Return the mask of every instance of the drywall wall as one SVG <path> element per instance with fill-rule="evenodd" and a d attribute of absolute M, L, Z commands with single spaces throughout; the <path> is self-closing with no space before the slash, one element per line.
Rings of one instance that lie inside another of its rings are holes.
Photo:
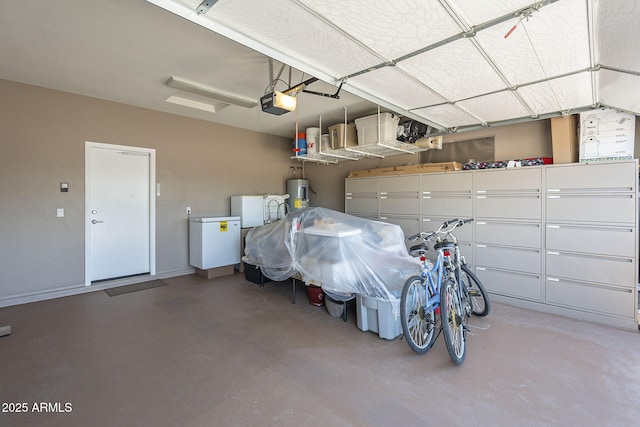
<path fill-rule="evenodd" d="M 243 194 L 282 194 L 285 190 L 285 181 L 296 162 L 290 160 L 290 141 L 283 138 L 76 95 L 0 80 L 0 92 L 3 98 L 0 111 L 0 306 L 35 296 L 84 287 L 84 243 L 85 141 L 150 148 L 156 149 L 156 180 L 161 186 L 161 194 L 156 203 L 157 274 L 165 277 L 192 271 L 188 263 L 188 224 L 185 208 L 191 206 L 193 215 L 230 215 L 230 195 Z M 69 182 L 69 193 L 60 192 L 60 182 Z M 56 218 L 56 208 L 65 208 L 65 217 Z"/>
<path fill-rule="evenodd" d="M 492 136 L 494 140 L 495 158 L 502 160 L 536 157 L 552 157 L 552 151 L 550 124 L 549 120 L 541 120 L 456 134 L 446 135 L 443 139 L 445 143 Z M 305 177 L 309 179 L 311 188 L 316 192 L 311 195 L 311 205 L 316 206 L 322 206 L 336 210 L 344 211 L 344 180 L 352 170 L 356 170 L 412 164 L 420 163 L 419 154 L 412 155 L 408 154 L 389 157 L 382 159 L 370 159 L 351 162 L 342 162 L 336 165 L 313 164 L 309 163 L 305 166 Z"/>

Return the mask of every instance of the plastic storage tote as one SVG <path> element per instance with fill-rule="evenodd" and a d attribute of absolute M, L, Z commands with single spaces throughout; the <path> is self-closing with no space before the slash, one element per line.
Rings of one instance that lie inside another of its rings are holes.
<path fill-rule="evenodd" d="M 358 144 L 361 145 L 372 144 L 380 142 L 396 141 L 398 131 L 399 117 L 391 113 L 385 112 L 382 113 L 355 119 L 355 123 L 357 131 Z M 378 139 L 378 116 L 380 120 L 380 139 Z"/>

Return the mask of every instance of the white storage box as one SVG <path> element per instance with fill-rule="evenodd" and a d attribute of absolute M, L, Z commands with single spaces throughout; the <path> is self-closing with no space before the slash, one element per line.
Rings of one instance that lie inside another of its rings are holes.
<path fill-rule="evenodd" d="M 399 122 L 399 117 L 391 113 L 385 112 L 382 113 L 355 119 L 357 134 L 358 144 L 361 145 L 371 144 L 381 142 L 396 141 Z M 380 121 L 380 139 L 378 139 L 378 117 Z"/>
<path fill-rule="evenodd" d="M 356 298 L 357 324 L 358 328 L 363 331 L 370 331 L 378 333 L 379 337 L 388 340 L 392 340 L 402 334 L 402 329 L 400 321 L 400 302 L 399 298 L 391 301 L 387 301 L 372 297 L 364 296 L 357 293 Z"/>

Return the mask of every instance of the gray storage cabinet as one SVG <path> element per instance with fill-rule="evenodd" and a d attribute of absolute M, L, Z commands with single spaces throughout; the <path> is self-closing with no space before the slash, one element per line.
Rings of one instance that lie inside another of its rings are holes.
<path fill-rule="evenodd" d="M 636 283 L 637 279 L 637 188 L 638 170 L 636 161 L 626 162 L 577 164 L 568 166 L 560 165 L 546 168 L 546 249 L 545 253 L 546 263 L 545 295 L 547 303 L 566 307 L 624 321 L 634 321 L 637 315 Z"/>
<path fill-rule="evenodd" d="M 475 228 L 475 251 L 476 273 L 489 292 L 501 295 L 539 302 L 543 301 L 542 280 L 542 177 L 541 168 L 530 168 L 481 170 L 475 172 L 475 211 L 476 215 Z"/>
<path fill-rule="evenodd" d="M 444 221 L 456 218 L 461 219 L 473 218 L 473 171 L 461 171 L 453 173 L 427 173 L 422 175 L 422 220 L 421 231 L 428 232 L 436 230 Z M 474 262 L 473 239 L 473 224 L 468 224 L 455 230 L 455 234 L 458 239 L 460 250 L 468 265 L 472 266 Z M 426 255 L 433 260 L 436 255 L 433 251 Z"/>
<path fill-rule="evenodd" d="M 416 234 L 420 231 L 420 201 L 421 175 L 408 175 L 380 177 L 379 186 L 380 191 L 379 204 L 380 208 L 379 215 L 379 220 L 397 225 L 402 228 L 403 232 L 406 237 Z M 415 243 L 405 240 L 405 243 L 408 247 Z"/>
<path fill-rule="evenodd" d="M 363 218 L 378 219 L 400 225 L 407 235 L 436 229 L 445 219 L 475 217 L 474 226 L 464 226 L 457 230 L 461 251 L 494 300 L 580 319 L 634 329 L 638 328 L 638 187 L 638 160 L 621 161 L 537 166 L 512 169 L 461 171 L 412 175 L 346 179 L 346 212 Z"/>
<path fill-rule="evenodd" d="M 345 212 L 352 215 L 371 220 L 377 220 L 379 212 L 379 177 L 366 177 L 364 178 L 349 178 L 345 180 Z"/>

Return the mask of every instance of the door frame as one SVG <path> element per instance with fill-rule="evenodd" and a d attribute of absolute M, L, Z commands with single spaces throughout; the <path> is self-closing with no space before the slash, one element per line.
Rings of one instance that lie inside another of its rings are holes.
<path fill-rule="evenodd" d="M 85 286 L 91 286 L 91 225 L 90 221 L 91 197 L 91 164 L 90 155 L 91 149 L 96 148 L 144 153 L 149 154 L 149 260 L 150 276 L 156 276 L 156 166 L 155 149 L 127 146 L 85 141 L 85 222 Z"/>

